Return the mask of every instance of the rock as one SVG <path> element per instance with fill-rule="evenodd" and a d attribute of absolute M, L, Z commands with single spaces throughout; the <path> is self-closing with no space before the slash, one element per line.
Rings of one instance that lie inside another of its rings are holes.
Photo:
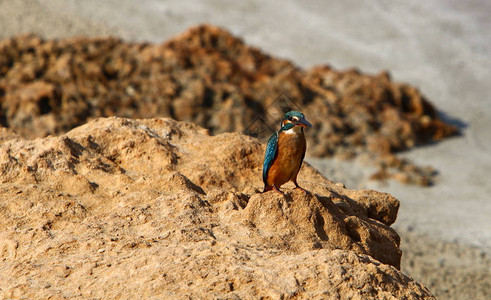
<path fill-rule="evenodd" d="M 310 146 L 308 156 L 335 156 L 345 159 L 352 158 L 361 153 L 371 153 L 378 164 L 383 163 L 378 158 L 434 140 L 440 139 L 457 133 L 457 129 L 439 119 L 432 104 L 414 87 L 393 82 L 387 72 L 374 75 L 363 74 L 356 70 L 337 71 L 328 66 L 319 66 L 304 71 L 288 61 L 269 56 L 222 29 L 209 25 L 194 27 L 161 45 L 128 43 L 114 38 L 80 38 L 46 41 L 34 36 L 20 36 L 0 41 L 0 124 L 13 129 L 25 138 L 44 137 L 51 134 L 61 134 L 94 118 L 113 116 L 141 118 L 167 117 L 196 123 L 214 133 L 241 131 L 264 138 L 276 130 L 284 110 L 295 109 L 303 111 L 315 127 L 307 137 Z M 420 167 L 410 171 L 402 171 L 413 174 L 409 182 L 430 181 L 432 175 Z"/>
<path fill-rule="evenodd" d="M 166 119 L 134 120 L 114 117 L 96 119 L 61 136 L 33 140 L 13 139 L 0 144 L 0 270 L 0 295 L 4 298 L 26 297 L 31 298 L 132 298 L 136 297 L 151 298 L 269 298 L 418 299 L 434 299 L 428 290 L 400 272 L 399 236 L 389 225 L 394 222 L 400 204 L 392 196 L 374 191 L 352 191 L 329 181 L 305 163 L 299 175 L 299 182 L 309 193 L 293 190 L 293 184 L 285 184 L 286 197 L 270 192 L 262 194 L 261 165 L 265 147 L 258 140 L 238 133 L 227 133 L 211 136 L 208 130 L 192 124 Z"/>

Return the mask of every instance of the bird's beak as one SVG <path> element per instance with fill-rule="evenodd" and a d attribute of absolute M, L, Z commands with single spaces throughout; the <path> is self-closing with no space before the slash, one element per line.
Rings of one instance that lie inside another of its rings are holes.
<path fill-rule="evenodd" d="M 312 127 L 312 124 L 307 121 L 307 120 L 303 118 L 303 119 L 298 120 L 296 123 L 296 125 L 298 125 L 304 127 Z"/>

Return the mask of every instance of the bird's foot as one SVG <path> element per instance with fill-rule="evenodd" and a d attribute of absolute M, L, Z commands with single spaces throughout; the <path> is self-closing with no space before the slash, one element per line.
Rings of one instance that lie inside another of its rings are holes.
<path fill-rule="evenodd" d="M 279 189 L 275 186 L 273 184 L 273 190 L 277 192 L 278 193 L 279 193 L 284 196 L 285 196 L 285 193 Z"/>
<path fill-rule="evenodd" d="M 297 190 L 301 190 L 305 193 L 308 194 L 309 192 L 305 189 L 301 187 L 297 184 L 294 184 L 297 186 L 293 189 Z"/>
<path fill-rule="evenodd" d="M 263 193 L 273 190 L 278 193 L 282 195 L 284 195 L 286 194 L 274 185 L 270 186 L 265 186 L 264 191 L 263 189 Z"/>

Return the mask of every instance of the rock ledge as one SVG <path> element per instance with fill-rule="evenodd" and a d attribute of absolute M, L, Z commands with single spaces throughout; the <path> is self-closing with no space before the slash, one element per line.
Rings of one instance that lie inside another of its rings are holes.
<path fill-rule="evenodd" d="M 255 139 L 238 133 L 226 133 L 214 136 L 196 125 L 165 119 L 136 120 L 120 118 L 95 119 L 61 136 L 29 140 L 14 137 L 0 145 L 0 271 L 0 295 L 4 298 L 16 297 L 43 298 L 101 297 L 105 298 L 150 297 L 260 298 L 285 299 L 294 298 L 395 299 L 434 299 L 428 290 L 400 272 L 399 236 L 390 226 L 395 220 L 399 204 L 392 196 L 374 191 L 353 191 L 331 182 L 306 164 L 300 172 L 299 182 L 311 192 L 307 194 L 285 185 L 286 197 L 271 192 L 259 194 L 262 185 L 260 173 L 264 146 Z"/>

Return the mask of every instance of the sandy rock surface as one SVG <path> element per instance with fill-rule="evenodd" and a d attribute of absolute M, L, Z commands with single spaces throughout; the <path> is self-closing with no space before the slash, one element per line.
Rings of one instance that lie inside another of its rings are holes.
<path fill-rule="evenodd" d="M 207 130 L 191 124 L 167 119 L 134 120 L 119 118 L 94 120 L 61 136 L 30 140 L 14 138 L 0 145 L 0 227 L 0 294 L 4 297 L 58 298 L 71 297 L 182 297 L 195 296 L 235 298 L 240 297 L 298 298 L 391 299 L 432 299 L 430 291 L 398 271 L 400 264 L 399 235 L 389 227 L 395 220 L 400 203 L 388 194 L 372 191 L 352 191 L 329 181 L 308 165 L 301 169 L 299 181 L 310 193 L 294 190 L 285 185 L 286 197 L 270 192 L 260 195 L 263 146 L 255 139 L 234 132 L 211 136 Z"/>

